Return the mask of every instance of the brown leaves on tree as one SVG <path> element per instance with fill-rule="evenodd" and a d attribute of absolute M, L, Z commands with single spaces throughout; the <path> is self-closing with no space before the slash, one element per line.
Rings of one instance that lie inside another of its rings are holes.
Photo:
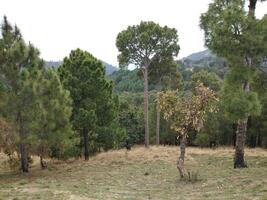
<path fill-rule="evenodd" d="M 218 98 L 216 96 L 215 92 L 210 89 L 206 87 L 201 83 L 195 87 L 195 91 L 191 94 L 187 95 L 182 95 L 184 96 L 179 95 L 177 91 L 170 91 L 162 92 L 158 93 L 157 101 L 160 108 L 162 110 L 164 119 L 165 119 L 171 122 L 171 128 L 179 134 L 181 135 L 185 135 L 191 130 L 195 130 L 199 131 L 203 126 L 203 121 L 204 123 L 206 113 L 211 112 L 217 112 L 217 106 L 216 102 L 218 102 Z"/>

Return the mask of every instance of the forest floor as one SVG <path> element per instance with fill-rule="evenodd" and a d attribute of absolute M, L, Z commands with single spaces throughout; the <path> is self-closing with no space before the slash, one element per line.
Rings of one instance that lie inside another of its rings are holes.
<path fill-rule="evenodd" d="M 176 168 L 176 163 L 179 147 L 155 147 L 153 146 L 148 149 L 141 147 L 135 147 L 130 151 L 122 150 L 105 152 L 92 157 L 87 162 L 80 160 L 64 162 L 54 161 L 50 161 L 48 169 L 44 170 L 40 169 L 38 159 L 30 169 L 30 173 L 26 175 L 6 169 L 2 163 L 6 158 L 0 154 L 0 200 L 49 199 L 83 200 L 92 199 L 123 199 L 127 200 L 144 199 L 186 199 L 190 200 L 199 199 L 208 200 L 223 199 L 254 200 L 258 199 L 263 200 L 267 200 L 267 151 L 263 149 L 246 149 L 246 158 L 249 168 L 243 169 L 233 169 L 233 160 L 234 150 L 231 148 L 218 148 L 214 150 L 209 149 L 191 148 L 187 149 L 185 165 L 187 170 L 196 174 L 198 181 L 193 182 L 180 180 L 178 172 Z"/>

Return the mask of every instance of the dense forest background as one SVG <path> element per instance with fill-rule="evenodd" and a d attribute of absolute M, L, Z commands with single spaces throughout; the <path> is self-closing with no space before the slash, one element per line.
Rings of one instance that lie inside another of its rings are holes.
<path fill-rule="evenodd" d="M 138 70 L 120 69 L 103 61 L 106 73 L 106 78 L 112 81 L 114 85 L 114 91 L 118 96 L 120 100 L 119 113 L 119 118 L 120 126 L 126 130 L 125 140 L 128 139 L 131 144 L 142 144 L 144 140 L 143 107 L 143 83 L 142 76 Z M 227 63 L 224 59 L 212 54 L 210 50 L 203 51 L 194 53 L 186 57 L 176 61 L 177 65 L 177 70 L 180 74 L 180 80 L 182 85 L 179 89 L 186 92 L 193 88 L 194 79 L 204 82 L 206 85 L 219 92 L 223 84 L 224 77 L 228 69 Z M 211 118 L 207 121 L 201 134 L 196 134 L 193 130 L 190 134 L 189 141 L 189 145 L 207 147 L 214 145 L 235 145 L 236 129 L 236 124 L 231 122 L 225 117 L 223 112 L 219 112 L 216 117 Z M 263 91 L 260 98 L 263 104 L 263 111 L 259 117 L 249 117 L 248 134 L 246 138 L 246 144 L 250 147 L 267 147 L 267 105 L 265 101 L 267 98 L 267 92 L 263 89 L 267 87 L 267 81 L 264 80 L 267 78 L 267 67 L 264 65 L 261 72 L 255 78 L 254 86 L 258 91 Z M 151 142 L 155 144 L 156 138 L 156 107 L 155 103 L 156 95 L 156 84 L 149 83 L 150 99 L 150 106 L 149 110 L 150 120 L 150 138 Z M 176 134 L 169 128 L 169 124 L 161 116 L 160 143 L 166 145 L 175 145 L 179 143 Z M 59 67 L 61 61 L 51 61 L 46 63 L 46 67 Z M 122 146 L 125 143 L 122 141 Z"/>

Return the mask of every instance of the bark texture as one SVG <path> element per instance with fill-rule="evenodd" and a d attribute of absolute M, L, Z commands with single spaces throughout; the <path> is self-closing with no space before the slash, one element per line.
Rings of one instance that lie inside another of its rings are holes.
<path fill-rule="evenodd" d="M 184 160 L 185 156 L 186 140 L 186 136 L 184 135 L 183 134 L 180 138 L 180 154 L 179 158 L 177 162 L 177 167 L 179 171 L 181 179 L 182 178 L 186 177 L 185 176 Z"/>
<path fill-rule="evenodd" d="M 234 168 L 246 168 L 247 166 L 247 165 L 244 158 L 244 147 L 246 135 L 247 118 L 243 120 L 239 120 L 239 121 L 236 134 L 236 140 L 235 151 Z"/>
<path fill-rule="evenodd" d="M 249 6 L 249 15 L 253 17 L 255 16 L 255 12 L 256 8 L 257 0 L 250 0 L 249 3 L 250 1 L 248 8 Z"/>
<path fill-rule="evenodd" d="M 29 165 L 28 160 L 28 156 L 27 152 L 25 138 L 26 140 L 26 134 L 24 129 L 23 124 L 20 113 L 19 112 L 17 116 L 17 120 L 19 127 L 19 132 L 20 142 L 19 147 L 20 155 L 21 169 L 23 173 L 25 173 L 29 172 L 29 168 L 28 170 Z"/>
<path fill-rule="evenodd" d="M 20 152 L 21 168 L 22 172 L 25 173 L 29 172 L 28 167 L 28 158 L 26 150 L 26 146 L 24 142 L 21 141 L 19 146 Z"/>
<path fill-rule="evenodd" d="M 145 146 L 148 147 L 149 147 L 149 129 L 148 112 L 148 66 L 145 66 L 144 69 L 144 114 L 145 130 Z"/>
<path fill-rule="evenodd" d="M 234 168 L 246 168 L 247 166 L 247 165 L 244 158 L 244 149 L 246 137 L 247 127 L 248 117 L 245 117 L 247 118 L 238 121 L 236 136 L 235 154 L 234 163 Z M 248 82 L 247 81 L 244 85 L 244 89 L 243 87 L 244 92 L 249 92 L 250 90 L 250 86 Z"/>
<path fill-rule="evenodd" d="M 161 114 L 159 107 L 160 106 L 157 106 L 156 121 L 156 145 L 159 145 L 160 143 L 160 112 Z"/>
<path fill-rule="evenodd" d="M 83 129 L 83 138 L 84 142 L 83 140 L 84 144 L 84 156 L 85 160 L 89 160 L 89 146 L 88 142 L 89 138 L 89 134 L 87 129 Z"/>
<path fill-rule="evenodd" d="M 156 145 L 159 145 L 160 143 L 160 119 L 161 113 L 158 103 L 159 105 L 159 101 L 157 104 L 156 111 Z M 161 79 L 159 76 L 157 83 L 158 81 L 157 88 L 157 92 L 160 92 L 161 90 Z"/>

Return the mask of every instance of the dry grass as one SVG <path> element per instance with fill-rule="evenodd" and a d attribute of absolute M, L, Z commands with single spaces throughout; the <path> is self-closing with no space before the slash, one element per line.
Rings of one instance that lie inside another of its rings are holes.
<path fill-rule="evenodd" d="M 233 164 L 232 161 L 234 150 L 231 148 L 219 148 L 215 150 L 194 148 L 188 148 L 186 155 L 186 168 L 191 171 L 198 171 L 202 180 L 195 183 L 189 183 L 179 180 L 178 172 L 175 166 L 178 155 L 178 147 L 155 147 L 153 146 L 148 149 L 141 147 L 134 147 L 131 151 L 121 150 L 101 153 L 93 157 L 87 162 L 80 160 L 74 160 L 66 162 L 50 161 L 48 170 L 40 170 L 38 164 L 37 159 L 29 174 L 25 175 L 5 169 L 0 166 L 0 199 L 73 199 L 77 200 L 96 199 L 211 199 L 238 199 L 242 200 L 261 199 L 267 199 L 267 151 L 262 149 L 246 149 L 246 159 L 249 165 L 248 169 L 237 170 L 232 168 Z M 0 160 L 2 161 L 6 158 L 2 155 Z"/>

